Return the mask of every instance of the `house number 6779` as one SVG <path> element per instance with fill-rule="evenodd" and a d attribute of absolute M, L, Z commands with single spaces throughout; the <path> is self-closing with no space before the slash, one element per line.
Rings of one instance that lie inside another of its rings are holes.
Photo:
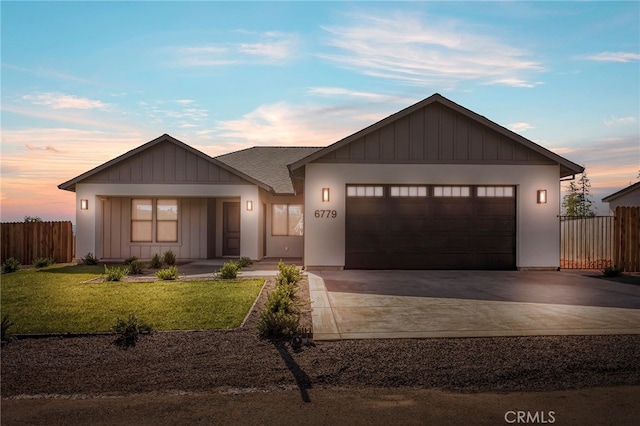
<path fill-rule="evenodd" d="M 315 210 L 314 215 L 317 218 L 334 218 L 334 220 L 337 216 L 337 211 L 335 210 Z"/>

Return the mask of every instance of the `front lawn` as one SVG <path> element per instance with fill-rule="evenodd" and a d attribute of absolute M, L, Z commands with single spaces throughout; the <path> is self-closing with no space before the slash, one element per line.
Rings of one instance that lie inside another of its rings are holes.
<path fill-rule="evenodd" d="M 0 296 L 2 316 L 7 315 L 14 324 L 9 333 L 54 333 L 97 332 L 110 331 L 118 317 L 125 318 L 131 313 L 135 313 L 138 319 L 152 325 L 154 330 L 203 329 L 222 329 L 238 327 L 253 304 L 265 280 L 259 279 L 210 281 L 160 281 L 148 283 L 132 282 L 109 282 L 81 283 L 100 276 L 103 271 L 103 266 L 73 266 L 54 266 L 37 270 L 26 270 L 1 276 L 1 292 Z"/>

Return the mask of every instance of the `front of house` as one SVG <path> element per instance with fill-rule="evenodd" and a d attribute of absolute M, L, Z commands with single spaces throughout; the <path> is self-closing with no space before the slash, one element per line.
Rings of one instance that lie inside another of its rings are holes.
<path fill-rule="evenodd" d="M 162 136 L 58 186 L 76 193 L 77 256 L 91 252 L 101 259 L 147 258 L 171 249 L 179 259 L 195 259 L 245 256 L 253 259 L 302 257 L 306 267 L 377 269 L 502 269 L 557 268 L 559 264 L 559 235 L 558 220 L 561 178 L 581 173 L 583 168 L 437 94 L 424 100 L 327 147 L 256 147 L 212 158 L 167 135 Z"/>

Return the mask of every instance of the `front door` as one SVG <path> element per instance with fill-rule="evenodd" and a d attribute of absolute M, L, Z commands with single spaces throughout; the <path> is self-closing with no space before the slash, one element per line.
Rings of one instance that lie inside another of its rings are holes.
<path fill-rule="evenodd" d="M 240 256 L 240 202 L 223 202 L 223 256 Z"/>

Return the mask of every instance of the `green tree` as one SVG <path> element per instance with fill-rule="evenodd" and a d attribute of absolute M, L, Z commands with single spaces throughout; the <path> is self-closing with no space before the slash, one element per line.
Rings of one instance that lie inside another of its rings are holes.
<path fill-rule="evenodd" d="M 566 193 L 563 198 L 562 206 L 564 211 L 564 216 L 577 217 L 592 217 L 596 215 L 591 198 L 590 191 L 591 184 L 586 172 L 584 172 L 578 181 L 571 181 Z"/>

